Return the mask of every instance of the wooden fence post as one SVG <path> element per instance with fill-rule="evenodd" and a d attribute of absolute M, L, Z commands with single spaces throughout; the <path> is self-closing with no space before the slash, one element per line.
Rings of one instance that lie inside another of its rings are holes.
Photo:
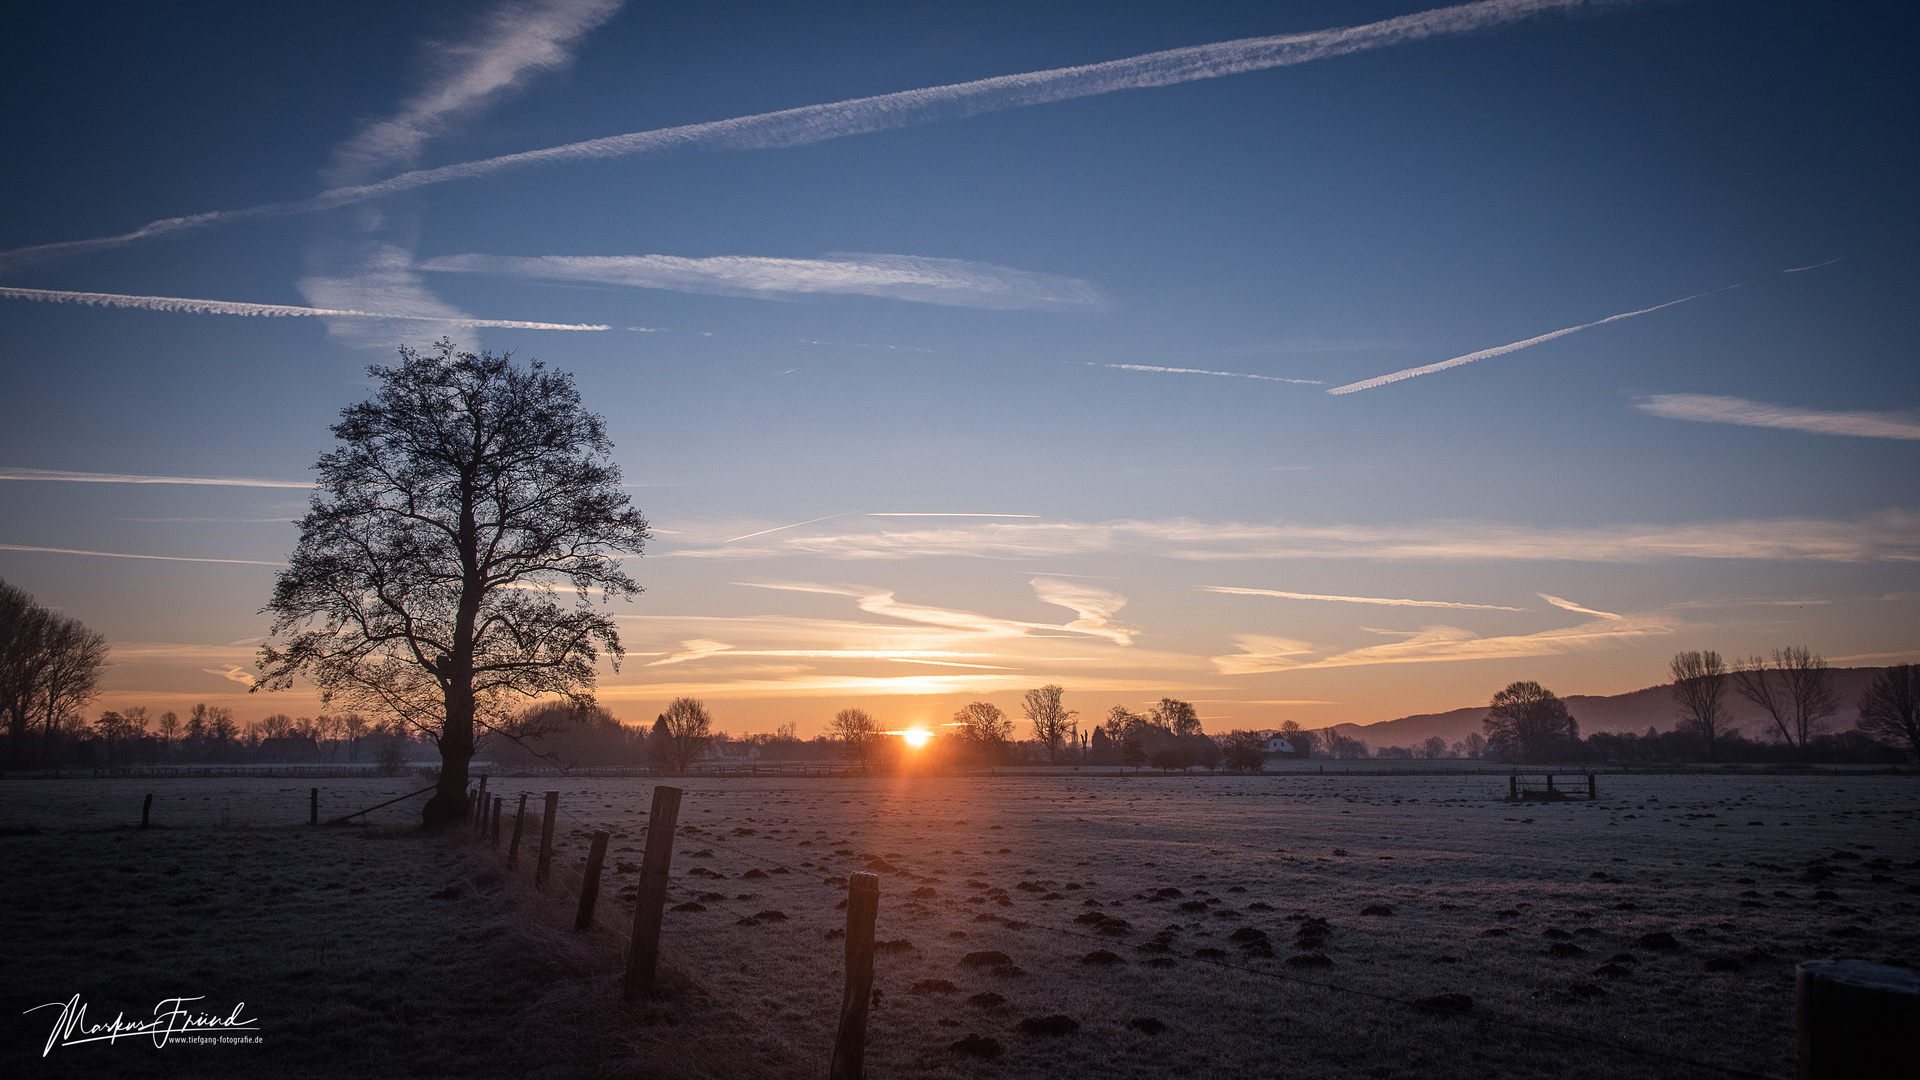
<path fill-rule="evenodd" d="M 830 1064 L 829 1080 L 861 1080 L 864 1076 L 864 1053 L 873 979 L 874 936 L 879 894 L 879 876 L 869 871 L 849 875 L 845 954 L 845 987 L 838 1031 Z"/>
<path fill-rule="evenodd" d="M 1796 969 L 1798 1077 L 1802 1080 L 1893 1080 L 1898 1077 L 1911 1077 L 1915 1061 L 1920 1059 L 1920 973 L 1908 969 L 1851 960 L 1801 962 Z"/>
<path fill-rule="evenodd" d="M 582 885 L 575 925 L 575 931 L 584 931 L 591 927 L 598 894 L 603 862 L 610 834 L 604 830 L 596 830 L 593 834 Z"/>
<path fill-rule="evenodd" d="M 1597 784 L 1595 774 L 1589 772 L 1587 776 L 1589 801 L 1597 801 Z"/>
<path fill-rule="evenodd" d="M 660 930 L 668 880 L 674 834 L 682 796 L 682 789 L 657 785 L 654 790 L 640 875 L 636 887 L 636 900 L 623 993 L 628 1001 L 652 992 L 655 980 Z"/>
<path fill-rule="evenodd" d="M 1546 774 L 1546 796 L 1548 801 L 1552 801 L 1555 795 L 1554 778 L 1552 773 Z"/>
<path fill-rule="evenodd" d="M 486 816 L 488 805 L 488 798 L 487 791 L 488 777 L 483 774 L 479 780 L 477 807 L 478 812 L 475 816 L 474 829 L 484 837 L 486 829 Z"/>
<path fill-rule="evenodd" d="M 141 829 L 149 828 L 150 812 L 153 800 L 153 793 L 148 793 L 145 797 L 143 805 L 141 823 Z"/>
<path fill-rule="evenodd" d="M 508 853 L 507 864 L 508 869 L 514 869 L 517 865 L 517 855 L 523 833 L 527 797 L 527 793 L 522 792 L 519 797 L 517 812 Z"/>
<path fill-rule="evenodd" d="M 319 825 L 318 800 L 319 789 L 315 787 L 310 790 L 310 824 L 315 825 Z"/>
<path fill-rule="evenodd" d="M 503 801 L 503 797 L 496 795 L 493 799 L 489 832 L 491 849 L 497 850 L 500 842 L 500 823 Z"/>
<path fill-rule="evenodd" d="M 553 848 L 553 837 L 558 808 L 559 791 L 547 791 L 545 795 L 544 813 L 542 822 L 540 846 L 536 865 L 535 886 L 543 886 L 549 878 Z"/>
<path fill-rule="evenodd" d="M 1517 775 L 1510 775 L 1510 792 L 1509 799 L 1512 801 L 1518 801 L 1519 795 L 1517 779 Z"/>

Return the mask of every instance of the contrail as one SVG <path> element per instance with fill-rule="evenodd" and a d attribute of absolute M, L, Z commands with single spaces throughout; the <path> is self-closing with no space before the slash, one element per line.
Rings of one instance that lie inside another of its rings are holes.
<path fill-rule="evenodd" d="M 6 287 L 0 287 L 0 297 L 47 302 L 185 313 L 274 317 L 326 316 L 440 322 L 473 327 L 574 331 L 607 331 L 610 326 L 599 324 L 564 324 L 511 320 L 489 320 L 433 315 L 413 315 L 212 300 Z"/>
<path fill-rule="evenodd" d="M 1180 373 L 1242 378 L 1255 380 L 1308 385 L 1323 385 L 1323 380 L 1297 379 L 1202 369 L 1126 364 L 1114 364 L 1086 362 L 1086 366 L 1091 366 L 1130 371 L 1160 373 Z"/>
<path fill-rule="evenodd" d="M 4 544 L 0 544 L 0 550 L 148 560 L 269 566 L 285 566 L 283 562 L 234 559 L 200 558 L 99 552 L 98 551 Z"/>
<path fill-rule="evenodd" d="M 1302 593 L 1237 587 L 1203 586 L 1202 591 L 1225 594 L 1260 596 L 1291 599 L 1390 606 L 1520 612 L 1526 609 L 1512 607 L 1454 602 Z"/>
<path fill-rule="evenodd" d="M 1675 419 L 1805 431 L 1814 433 L 1877 438 L 1920 440 L 1920 421 L 1896 413 L 1831 411 L 1762 403 L 1734 397 L 1696 394 L 1653 395 L 1636 403 L 1638 408 L 1653 415 Z"/>
<path fill-rule="evenodd" d="M 721 541 L 722 544 L 729 544 L 741 540 L 747 539 L 840 517 L 849 516 L 863 512 L 856 511 L 839 513 L 797 523 L 770 528 Z"/>
<path fill-rule="evenodd" d="M 58 481 L 67 482 L 223 486 L 308 489 L 314 486 L 313 482 L 239 478 L 209 478 L 97 473 L 5 467 L 0 465 L 0 480 Z"/>
<path fill-rule="evenodd" d="M 1160 87 L 1286 66 L 1508 24 L 1542 12 L 1620 6 L 1640 0 L 1482 0 L 1352 27 L 1245 39 L 1167 50 L 1114 61 L 1004 76 L 621 135 L 405 173 L 374 183 L 336 187 L 307 199 L 158 220 L 122 235 L 26 247 L 0 253 L 0 271 L 49 258 L 127 245 L 209 226 L 277 215 L 316 212 L 448 182 L 476 178 L 511 169 L 653 153 L 685 148 L 762 149 L 791 147 L 840 138 L 1133 89 Z"/>
<path fill-rule="evenodd" d="M 1821 268 L 1843 261 L 1846 257 L 1842 256 L 1819 263 L 1806 266 L 1785 269 L 1781 273 L 1786 274 L 1803 272 Z"/>
<path fill-rule="evenodd" d="M 1644 314 L 1738 287 L 1734 285 L 1698 294 L 1647 308 L 1614 315 L 1592 322 L 1558 330 L 1520 341 L 1460 356 L 1432 364 L 1411 368 L 1329 389 L 1325 392 L 1333 396 L 1348 394 L 1510 353 L 1594 327 Z"/>

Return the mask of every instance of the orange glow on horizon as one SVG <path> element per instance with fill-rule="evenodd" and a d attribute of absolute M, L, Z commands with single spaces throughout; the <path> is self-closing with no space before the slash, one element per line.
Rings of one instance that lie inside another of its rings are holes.
<path fill-rule="evenodd" d="M 914 728 L 902 732 L 902 738 L 909 746 L 916 749 L 924 746 L 930 739 L 932 733 L 924 729 Z"/>

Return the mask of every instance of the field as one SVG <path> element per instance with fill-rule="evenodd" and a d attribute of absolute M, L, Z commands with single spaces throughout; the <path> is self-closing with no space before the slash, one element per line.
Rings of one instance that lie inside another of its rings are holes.
<path fill-rule="evenodd" d="M 1920 957 L 1920 790 L 1909 777 L 1877 775 L 1603 775 L 1598 802 L 1505 803 L 1505 777 L 1293 775 L 1263 777 L 1099 776 L 687 780 L 662 950 L 684 988 L 674 1009 L 607 1018 L 656 1074 L 778 1075 L 823 1072 L 840 1000 L 844 875 L 871 866 L 883 881 L 869 1074 L 878 1077 L 1658 1077 L 1714 1074 L 1675 1058 L 1772 1076 L 1792 1076 L 1793 963 L 1834 954 L 1905 963 Z M 429 847 L 432 864 L 411 872 L 367 853 L 400 850 L 344 831 L 305 829 L 305 790 L 281 780 L 157 781 L 156 821 L 172 822 L 164 857 L 134 861 L 134 849 L 163 834 L 115 831 L 138 814 L 138 790 L 126 782 L 14 781 L 1 788 L 0 824 L 38 824 L 40 835 L 0 837 L 0 852 L 31 887 L 62 888 L 80 851 L 111 899 L 123 881 L 129 921 L 161 910 L 165 887 L 233 905 L 239 883 L 222 880 L 223 860 L 236 843 L 278 843 L 306 861 L 290 901 L 321 903 L 328 883 L 375 888 L 396 874 L 406 882 L 358 899 L 371 919 L 404 927 L 409 959 L 379 954 L 380 941 L 308 943 L 290 920 L 289 947 L 309 951 L 307 987 L 253 986 L 246 971 L 221 971 L 217 937 L 154 944 L 75 939 L 67 907 L 9 927 L 9 954 L 50 956 L 49 934 L 71 946 L 72 963 L 8 975 L 7 1001 L 64 999 L 74 975 L 122 969 L 135 989 L 90 983 L 89 996 L 137 999 L 175 970 L 219 974 L 224 994 L 257 1002 L 279 1040 L 319 1040 L 325 1022 L 288 1023 L 300 995 L 411 974 L 445 935 L 516 918 L 564 922 L 565 904 L 530 905 L 491 852 Z M 498 780 L 494 794 L 559 789 L 562 886 L 594 827 L 614 831 L 606 895 L 615 896 L 638 862 L 652 780 Z M 444 979 L 417 978 L 420 1008 L 481 1028 L 542 994 L 538 972 L 501 980 L 463 969 L 449 1005 Z M 751 1033 L 734 1058 L 660 1060 L 648 1024 L 699 1025 L 705 1015 L 727 1031 Z M 330 808 L 352 809 L 405 789 L 396 781 L 323 781 Z M 171 880 L 105 873 L 123 861 L 182 866 Z M 618 965 L 618 935 L 596 934 L 601 990 Z M 1069 1034 L 1031 1034 L 1021 1021 L 1056 1015 L 1078 1022 Z M 1439 994 L 1471 998 L 1464 1014 L 1406 1005 Z M 973 1034 L 1001 1049 L 990 1059 L 957 1054 L 950 1046 Z M 968 965 L 968 955 L 993 951 L 1009 962 Z M 430 902 L 454 880 L 465 900 Z M 623 922 L 608 900 L 602 922 Z"/>

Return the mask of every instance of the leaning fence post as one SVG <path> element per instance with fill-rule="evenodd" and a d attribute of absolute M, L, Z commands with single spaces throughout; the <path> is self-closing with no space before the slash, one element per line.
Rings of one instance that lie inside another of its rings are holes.
<path fill-rule="evenodd" d="M 141 828 L 144 829 L 149 827 L 150 812 L 153 800 L 153 793 L 148 793 L 145 797 L 142 811 Z"/>
<path fill-rule="evenodd" d="M 494 850 L 498 850 L 500 839 L 500 822 L 502 810 L 503 796 L 494 796 L 493 798 L 489 833 L 490 845 Z"/>
<path fill-rule="evenodd" d="M 879 875 L 869 872 L 860 872 L 849 875 L 845 955 L 845 987 L 838 1031 L 831 1059 L 829 1080 L 862 1080 L 864 1073 L 864 1053 L 873 977 L 874 936 L 879 894 Z"/>
<path fill-rule="evenodd" d="M 527 793 L 522 792 L 519 797 L 518 806 L 507 859 L 507 867 L 511 870 L 517 866 L 517 855 L 523 833 L 527 797 Z"/>
<path fill-rule="evenodd" d="M 657 785 L 654 790 L 640 875 L 636 887 L 636 899 L 623 994 L 628 1001 L 652 992 L 658 956 L 658 943 L 667 888 L 673 841 L 682 794 L 681 789 Z"/>
<path fill-rule="evenodd" d="M 553 837 L 558 808 L 559 791 L 547 791 L 545 796 L 540 845 L 537 861 L 535 879 L 536 886 L 543 886 L 549 877 L 553 848 Z"/>
<path fill-rule="evenodd" d="M 319 790 L 316 786 L 315 788 L 310 789 L 310 824 L 315 825 L 319 825 L 318 802 L 318 796 Z"/>
<path fill-rule="evenodd" d="M 604 830 L 597 830 L 593 833 L 585 871 L 574 930 L 585 931 L 592 925 L 594 909 L 596 904 L 603 862 L 610 834 Z"/>
<path fill-rule="evenodd" d="M 1798 1077 L 1802 1080 L 1893 1080 L 1897 1077 L 1910 1077 L 1920 1046 L 1920 973 L 1907 969 L 1852 960 L 1802 962 L 1796 969 Z"/>

